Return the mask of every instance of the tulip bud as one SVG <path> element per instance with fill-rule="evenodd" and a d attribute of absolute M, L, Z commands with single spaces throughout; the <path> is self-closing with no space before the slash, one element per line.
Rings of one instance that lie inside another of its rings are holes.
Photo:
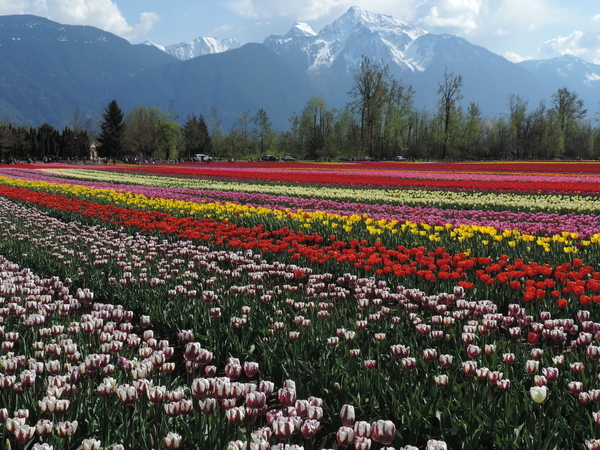
<path fill-rule="evenodd" d="M 36 423 L 35 428 L 36 432 L 39 436 L 44 437 L 50 435 L 52 432 L 53 427 L 53 423 L 49 420 L 45 419 L 41 419 Z"/>
<path fill-rule="evenodd" d="M 244 420 L 245 416 L 245 411 L 244 407 L 233 407 L 233 408 L 226 410 L 226 414 L 227 418 L 230 422 L 235 424 L 239 424 Z"/>
<path fill-rule="evenodd" d="M 498 389 L 504 392 L 510 390 L 511 384 L 510 380 L 506 379 L 501 379 L 496 382 Z"/>
<path fill-rule="evenodd" d="M 385 445 L 390 445 L 393 441 L 395 437 L 396 433 L 396 429 L 395 425 L 392 421 L 386 420 L 379 420 L 373 423 L 371 429 L 371 438 L 375 441 L 381 443 Z"/>
<path fill-rule="evenodd" d="M 278 438 L 282 440 L 286 440 L 290 438 L 293 434 L 295 430 L 294 429 L 294 423 L 292 422 L 292 418 L 280 416 L 275 419 L 272 423 L 273 432 Z"/>
<path fill-rule="evenodd" d="M 81 450 L 99 450 L 101 442 L 99 440 L 93 439 L 84 439 L 82 443 L 82 445 Z"/>
<path fill-rule="evenodd" d="M 316 420 L 310 419 L 306 419 L 303 423 L 301 427 L 301 431 L 302 435 L 305 439 L 310 439 L 314 437 L 318 433 L 320 426 L 320 422 Z"/>
<path fill-rule="evenodd" d="M 244 372 L 247 377 L 250 378 L 254 377 L 258 372 L 259 368 L 259 366 L 257 362 L 250 362 L 248 361 L 244 363 Z"/>
<path fill-rule="evenodd" d="M 216 408 L 217 402 L 215 398 L 206 398 L 208 399 L 200 400 L 199 403 L 200 409 L 202 413 L 208 415 L 212 414 L 215 410 Z"/>
<path fill-rule="evenodd" d="M 18 426 L 17 427 L 14 432 L 15 438 L 20 443 L 24 444 L 30 441 L 33 437 L 35 433 L 35 428 L 28 425 L 23 424 Z"/>
<path fill-rule="evenodd" d="M 355 437 L 354 445 L 355 449 L 356 450 L 370 450 L 372 440 L 366 437 Z"/>
<path fill-rule="evenodd" d="M 431 439 L 427 442 L 426 450 L 447 450 L 447 444 L 443 441 L 439 441 Z"/>
<path fill-rule="evenodd" d="M 510 364 L 514 363 L 516 357 L 514 353 L 504 353 L 503 355 L 503 359 L 505 363 Z"/>
<path fill-rule="evenodd" d="M 296 392 L 294 388 L 286 387 L 279 389 L 278 398 L 280 403 L 285 406 L 293 406 L 296 400 Z"/>
<path fill-rule="evenodd" d="M 166 437 L 163 438 L 163 442 L 165 446 L 168 450 L 172 450 L 177 449 L 181 446 L 183 438 L 178 434 L 171 432 L 169 432 Z"/>
<path fill-rule="evenodd" d="M 536 374 L 539 368 L 539 361 L 535 360 L 528 360 L 526 363 L 526 371 L 530 374 Z"/>
<path fill-rule="evenodd" d="M 447 386 L 449 381 L 449 379 L 447 375 L 443 374 L 441 375 L 436 375 L 435 378 L 435 382 L 437 386 L 443 388 Z"/>
<path fill-rule="evenodd" d="M 351 426 L 354 424 L 355 420 L 355 413 L 354 406 L 348 404 L 344 404 L 341 409 L 339 414 L 342 425 L 347 426 Z"/>
<path fill-rule="evenodd" d="M 532 398 L 533 401 L 539 404 L 543 403 L 545 400 L 547 396 L 547 387 L 545 386 L 534 386 L 530 388 L 530 394 Z"/>
<path fill-rule="evenodd" d="M 345 447 L 352 445 L 355 439 L 355 434 L 352 428 L 345 426 L 341 426 L 338 430 L 336 434 L 336 438 L 338 445 Z"/>
<path fill-rule="evenodd" d="M 59 422 L 56 429 L 59 436 L 65 438 L 71 437 L 75 432 L 79 423 L 76 421 L 71 421 L 73 422 Z"/>

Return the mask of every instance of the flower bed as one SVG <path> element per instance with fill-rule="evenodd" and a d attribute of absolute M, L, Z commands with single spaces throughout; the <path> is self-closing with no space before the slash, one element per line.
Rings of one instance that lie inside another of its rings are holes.
<path fill-rule="evenodd" d="M 420 207 L 421 222 L 396 219 L 412 213 L 400 205 L 371 201 L 369 205 L 268 194 L 195 191 L 205 202 L 194 202 L 192 186 L 155 190 L 122 184 L 112 190 L 96 182 L 62 185 L 19 168 L 0 181 L 0 333 L 0 405 L 2 444 L 62 448 L 356 448 L 534 448 L 596 448 L 599 391 L 600 274 L 596 215 L 506 214 L 504 218 L 482 210 L 456 217 L 448 210 Z M 512 229 L 494 228 L 492 219 L 515 225 Z M 570 216 L 576 231 L 559 228 Z M 134 181 L 159 179 L 132 177 Z"/>

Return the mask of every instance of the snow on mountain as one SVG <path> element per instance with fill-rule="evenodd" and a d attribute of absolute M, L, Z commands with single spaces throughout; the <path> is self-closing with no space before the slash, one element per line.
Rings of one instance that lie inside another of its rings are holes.
<path fill-rule="evenodd" d="M 404 65 L 404 53 L 413 41 L 426 33 L 426 31 L 388 15 L 372 13 L 353 6 L 346 13 L 317 33 L 296 23 L 286 35 L 272 35 L 265 40 L 264 44 L 296 65 L 306 71 L 314 78 L 321 74 L 326 73 L 340 57 L 347 69 L 355 67 L 360 63 L 363 55 L 368 55 L 373 60 L 391 60 L 400 65 Z M 309 31 L 303 33 L 298 31 Z"/>
<path fill-rule="evenodd" d="M 573 79 L 577 81 L 591 86 L 597 84 L 596 82 L 600 80 L 600 65 L 589 63 L 579 58 L 572 55 L 563 55 L 558 57 L 547 60 L 529 60 L 520 62 L 519 65 L 525 68 L 529 71 L 535 74 L 556 79 Z"/>
<path fill-rule="evenodd" d="M 155 43 L 153 41 L 149 40 L 146 40 L 141 44 L 155 47 L 164 52 L 165 51 L 165 47 Z"/>
<path fill-rule="evenodd" d="M 301 22 L 296 22 L 290 30 L 285 36 L 291 38 L 299 36 L 313 36 L 317 34 L 308 24 Z"/>
<path fill-rule="evenodd" d="M 199 37 L 191 41 L 184 41 L 180 43 L 171 45 L 165 47 L 154 43 L 151 41 L 145 41 L 144 44 L 154 46 L 183 61 L 199 56 L 208 54 L 221 53 L 232 49 L 241 47 L 242 44 L 238 41 L 234 39 L 226 39 L 210 37 Z"/>
<path fill-rule="evenodd" d="M 493 115 L 502 110 L 510 93 L 527 94 L 536 102 L 541 96 L 534 77 L 524 69 L 493 53 L 456 36 L 430 33 L 414 25 L 387 15 L 368 12 L 352 6 L 347 12 L 315 34 L 298 34 L 294 29 L 285 35 L 271 35 L 263 43 L 298 69 L 306 72 L 323 97 L 338 107 L 347 102 L 352 80 L 365 56 L 375 65 L 387 66 L 391 74 L 407 85 L 411 85 L 415 90 L 414 103 L 429 108 L 436 106 L 436 94 L 445 72 L 464 76 L 464 97 L 479 104 L 484 113 Z"/>

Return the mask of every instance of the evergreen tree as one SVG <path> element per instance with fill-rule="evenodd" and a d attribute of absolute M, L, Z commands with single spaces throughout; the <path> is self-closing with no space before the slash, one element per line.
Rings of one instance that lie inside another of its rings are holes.
<path fill-rule="evenodd" d="M 125 129 L 123 112 L 115 100 L 112 100 L 104 110 L 104 113 L 99 125 L 101 129 L 98 139 L 99 149 L 102 156 L 119 156 L 123 154 L 123 134 Z"/>
<path fill-rule="evenodd" d="M 195 114 L 191 114 L 187 119 L 183 129 L 183 135 L 184 153 L 189 160 L 193 154 L 205 154 L 210 155 L 212 148 L 211 138 L 209 134 L 207 125 L 202 115 L 198 118 Z"/>
<path fill-rule="evenodd" d="M 261 156 L 269 152 L 269 150 L 272 146 L 275 138 L 275 134 L 270 121 L 265 110 L 261 108 L 256 114 L 253 119 L 254 127 L 254 138 L 257 143 L 259 149 L 259 153 Z"/>

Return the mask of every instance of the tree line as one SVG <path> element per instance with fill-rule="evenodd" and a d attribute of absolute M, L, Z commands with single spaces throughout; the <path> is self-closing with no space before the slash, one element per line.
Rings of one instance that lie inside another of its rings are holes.
<path fill-rule="evenodd" d="M 374 63 L 364 56 L 360 66 L 353 74 L 353 84 L 348 93 L 350 101 L 343 109 L 329 108 L 321 97 L 311 98 L 299 113 L 292 114 L 288 131 L 275 131 L 265 110 L 243 112 L 228 129 L 224 129 L 215 108 L 203 114 L 192 114 L 181 123 L 172 103 L 166 112 L 159 108 L 139 106 L 125 115 L 115 100 L 109 103 L 96 123 L 76 109 L 67 127 L 60 132 L 47 124 L 34 128 L 17 127 L 10 124 L 0 124 L 0 159 L 43 159 L 44 155 L 56 155 L 64 159 L 80 159 L 89 156 L 89 146 L 93 140 L 97 145 L 99 157 L 118 158 L 130 155 L 143 160 L 188 160 L 200 152 L 217 158 L 256 159 L 268 154 L 291 155 L 301 159 L 324 160 L 340 157 L 382 159 L 390 159 L 397 155 L 420 160 L 525 159 L 597 159 L 600 155 L 600 129 L 597 118 L 589 118 L 583 100 L 565 86 L 552 94 L 548 105 L 544 100 L 534 107 L 520 95 L 512 94 L 507 98 L 507 112 L 495 118 L 484 117 L 478 105 L 472 101 L 466 108 L 462 102 L 463 76 L 446 70 L 438 83 L 436 108 L 431 111 L 416 109 L 413 104 L 414 89 L 391 75 L 387 66 Z"/>

